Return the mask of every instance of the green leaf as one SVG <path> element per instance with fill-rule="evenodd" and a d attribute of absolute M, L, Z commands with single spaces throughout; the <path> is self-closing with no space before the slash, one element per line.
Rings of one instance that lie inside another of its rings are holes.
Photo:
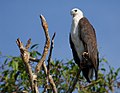
<path fill-rule="evenodd" d="M 10 78 L 13 79 L 15 74 L 13 70 L 12 70 L 10 74 Z"/>
<path fill-rule="evenodd" d="M 114 68 L 112 67 L 110 67 L 110 73 L 113 74 L 113 72 Z"/>
<path fill-rule="evenodd" d="M 13 66 L 12 65 L 11 66 L 12 62 L 11 60 L 8 64 L 9 67 Z"/>
<path fill-rule="evenodd" d="M 103 87 L 100 88 L 100 93 L 102 93 L 106 91 L 107 90 Z"/>
<path fill-rule="evenodd" d="M 30 51 L 30 56 L 33 57 L 37 57 L 37 55 L 36 51 L 32 51 L 31 53 Z"/>
<path fill-rule="evenodd" d="M 13 70 L 17 71 L 18 69 L 18 62 L 17 62 L 13 60 L 10 62 L 9 62 L 8 66 L 13 68 Z"/>
<path fill-rule="evenodd" d="M 107 61 L 104 57 L 103 60 L 102 58 L 103 62 L 107 63 Z"/>
<path fill-rule="evenodd" d="M 106 69 L 105 68 L 101 68 L 102 71 L 106 71 Z"/>
<path fill-rule="evenodd" d="M 8 60 L 8 58 L 6 58 L 4 62 L 4 64 L 6 64 Z"/>
<path fill-rule="evenodd" d="M 9 70 L 6 70 L 3 72 L 4 76 L 7 76 L 9 72 Z"/>
<path fill-rule="evenodd" d="M 120 71 L 120 68 L 119 67 L 116 71 L 117 75 Z"/>
<path fill-rule="evenodd" d="M 119 72 L 120 72 L 120 68 L 118 68 L 114 74 L 115 74 L 114 78 L 116 78 L 117 77 Z"/>
<path fill-rule="evenodd" d="M 36 54 L 40 56 L 41 56 L 41 53 L 37 51 L 36 50 Z"/>
<path fill-rule="evenodd" d="M 38 47 L 39 44 L 35 44 L 33 45 L 32 45 L 30 49 L 32 49 L 36 47 Z"/>
<path fill-rule="evenodd" d="M 70 67 L 64 66 L 62 66 L 63 70 L 68 70 L 69 68 Z"/>
<path fill-rule="evenodd" d="M 55 62 L 53 61 L 49 63 L 53 66 L 55 66 Z"/>
<path fill-rule="evenodd" d="M 13 67 L 16 72 L 18 69 L 18 62 L 14 62 Z"/>
<path fill-rule="evenodd" d="M 69 61 L 68 60 L 67 64 L 72 64 L 73 63 L 73 59 Z"/>

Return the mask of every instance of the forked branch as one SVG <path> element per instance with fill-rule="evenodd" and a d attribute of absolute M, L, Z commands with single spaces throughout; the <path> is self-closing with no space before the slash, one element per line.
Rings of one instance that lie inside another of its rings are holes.
<path fill-rule="evenodd" d="M 22 59 L 25 65 L 26 69 L 26 73 L 28 73 L 30 83 L 32 91 L 32 92 L 37 93 L 39 93 L 36 80 L 37 76 L 32 73 L 32 69 L 30 64 L 29 63 L 30 59 L 29 61 L 30 57 L 30 53 L 28 51 L 29 45 L 30 47 L 31 39 L 29 39 L 26 45 L 26 47 L 23 46 L 23 44 L 19 38 L 16 40 L 16 42 L 20 50 Z"/>
<path fill-rule="evenodd" d="M 25 47 L 24 46 L 20 40 L 19 37 L 16 42 L 20 50 L 22 59 L 26 67 L 26 71 L 28 74 L 31 87 L 32 91 L 32 93 L 39 93 L 37 83 L 37 75 L 40 71 L 41 70 L 41 66 L 45 67 L 44 68 L 45 74 L 48 76 L 47 79 L 50 83 L 52 85 L 53 91 L 55 93 L 57 93 L 56 85 L 55 84 L 52 77 L 49 73 L 49 65 L 52 53 L 52 51 L 54 44 L 54 42 L 55 32 L 52 38 L 51 45 L 51 49 L 50 46 L 50 38 L 48 30 L 48 26 L 46 21 L 43 15 L 40 16 L 41 20 L 42 26 L 43 27 L 46 39 L 46 40 L 44 48 L 41 59 L 38 59 L 30 57 L 30 53 L 28 52 L 28 48 L 29 48 L 31 43 L 31 39 L 29 39 Z M 32 69 L 30 63 L 28 62 L 33 61 L 39 62 L 38 63 L 36 66 L 35 71 L 35 75 L 32 71 Z M 48 59 L 48 70 L 47 67 L 45 63 L 46 56 L 48 53 L 50 47 L 50 53 Z"/>

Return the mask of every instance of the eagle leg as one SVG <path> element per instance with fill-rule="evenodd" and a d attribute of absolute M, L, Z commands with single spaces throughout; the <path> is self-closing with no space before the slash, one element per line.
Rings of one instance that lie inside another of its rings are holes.
<path fill-rule="evenodd" d="M 92 63 L 89 57 L 89 56 L 88 52 L 83 52 L 82 57 L 82 61 L 80 65 L 84 76 L 89 83 L 92 81 L 90 81 L 91 75 L 90 76 L 88 75 L 93 73 L 91 72 L 90 72 L 92 67 Z"/>
<path fill-rule="evenodd" d="M 81 69 L 86 68 L 86 64 L 88 63 L 89 58 L 88 57 L 88 53 L 87 52 L 83 52 L 82 57 L 82 62 L 80 63 L 80 67 Z"/>
<path fill-rule="evenodd" d="M 85 67 L 92 67 L 92 63 L 90 57 L 89 59 L 89 55 L 88 52 L 83 52 L 82 56 L 82 60 L 81 64 L 84 64 Z"/>

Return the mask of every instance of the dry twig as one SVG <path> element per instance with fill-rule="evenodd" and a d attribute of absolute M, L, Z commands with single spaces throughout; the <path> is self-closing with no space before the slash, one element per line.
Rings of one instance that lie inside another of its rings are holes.
<path fill-rule="evenodd" d="M 54 33 L 54 34 L 51 41 L 50 52 L 48 58 L 48 63 L 47 70 L 48 68 L 47 72 L 47 76 L 49 76 L 50 67 L 50 63 L 52 56 L 52 52 L 54 45 L 54 40 L 56 33 Z M 49 79 L 48 78 L 48 80 L 49 80 Z"/>
<path fill-rule="evenodd" d="M 36 75 L 40 70 L 42 65 L 46 58 L 46 56 L 48 53 L 48 51 L 50 47 L 50 39 L 48 31 L 48 26 L 46 21 L 44 17 L 44 16 L 41 15 L 40 18 L 41 18 L 42 26 L 43 27 L 46 38 L 46 42 L 44 48 L 44 52 L 43 50 L 42 56 L 37 65 L 35 69 Z"/>
<path fill-rule="evenodd" d="M 53 89 L 53 93 L 57 93 L 57 89 L 53 79 L 51 75 L 49 75 L 49 79 L 50 83 L 51 84 Z M 47 67 L 45 63 L 43 61 L 44 72 L 45 70 L 46 76 L 47 74 Z"/>
<path fill-rule="evenodd" d="M 25 47 L 26 49 L 30 49 L 29 48 L 31 44 L 31 40 L 30 38 L 27 42 L 26 46 Z"/>
<path fill-rule="evenodd" d="M 52 52 L 54 45 L 54 40 L 56 33 L 54 33 L 54 34 L 51 41 L 50 52 L 48 57 L 48 61 L 47 72 L 47 81 L 48 83 L 46 84 L 49 84 L 49 81 L 52 86 L 54 93 L 57 93 L 56 85 L 55 85 L 53 80 L 52 77 L 51 75 L 50 77 L 50 63 L 52 56 Z"/>

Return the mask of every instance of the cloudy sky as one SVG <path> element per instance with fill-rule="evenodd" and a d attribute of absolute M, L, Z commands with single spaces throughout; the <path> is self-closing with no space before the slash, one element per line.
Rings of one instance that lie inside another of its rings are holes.
<path fill-rule="evenodd" d="M 19 37 L 23 42 L 24 43 L 30 38 L 32 38 L 32 44 L 39 44 L 39 50 L 41 53 L 44 46 L 44 43 L 45 39 L 43 29 L 42 29 L 40 20 L 39 15 L 42 14 L 44 15 L 48 23 L 50 36 L 52 36 L 54 32 L 56 32 L 54 52 L 53 55 L 53 59 L 57 59 L 62 60 L 72 59 L 72 55 L 71 50 L 69 44 L 69 35 L 71 24 L 71 18 L 70 11 L 71 9 L 76 7 L 80 9 L 84 12 L 84 16 L 86 16 L 89 20 L 96 30 L 98 45 L 99 50 L 100 54 L 100 57 L 105 57 L 112 66 L 116 68 L 120 67 L 120 37 L 120 0 L 68 0 L 70 1 L 64 0 L 58 0 L 60 1 L 55 0 L 49 1 L 51 0 L 30 0 L 1 0 L 0 3 L 0 51 L 5 55 L 19 56 L 19 51 L 15 41 Z"/>

